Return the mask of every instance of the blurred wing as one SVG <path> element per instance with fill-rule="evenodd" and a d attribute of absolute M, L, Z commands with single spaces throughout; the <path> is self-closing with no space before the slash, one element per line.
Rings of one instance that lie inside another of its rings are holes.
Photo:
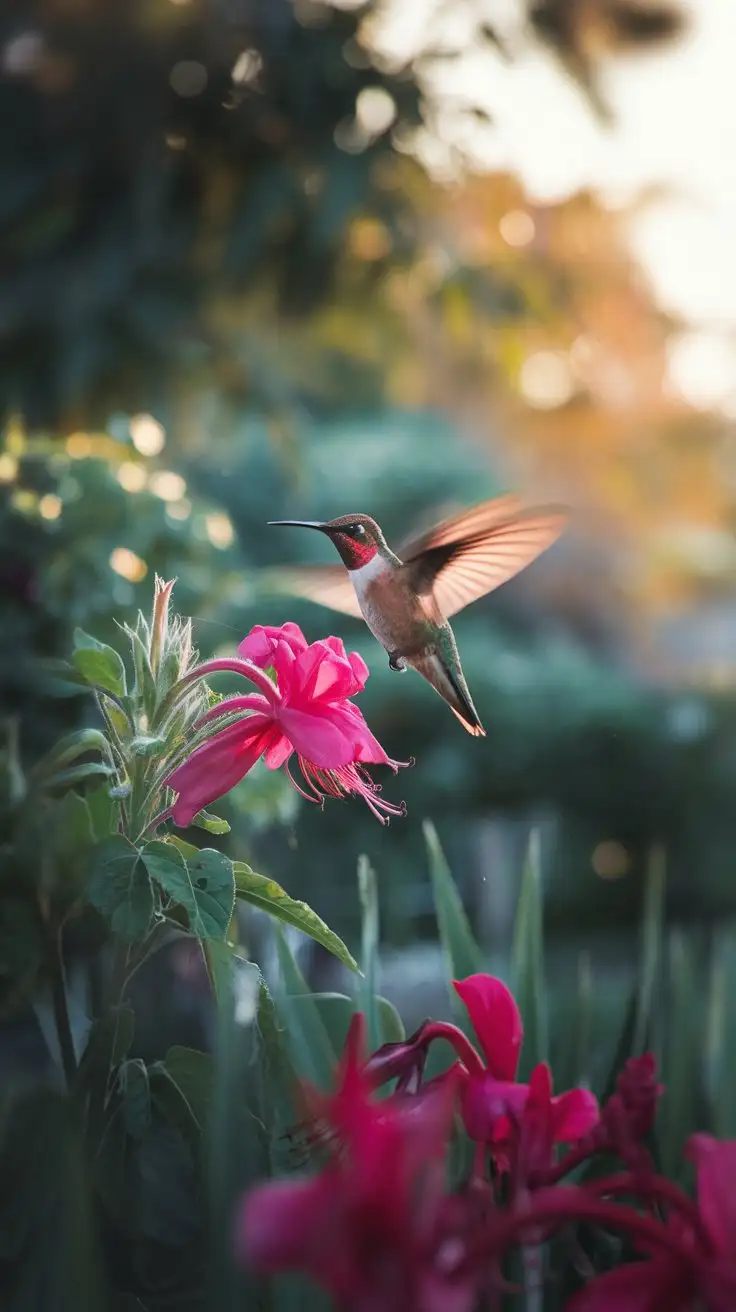
<path fill-rule="evenodd" d="M 448 618 L 509 580 L 527 566 L 559 537 L 568 519 L 568 511 L 556 506 L 520 509 L 517 498 L 509 497 L 487 503 L 445 522 L 419 540 L 422 545 L 415 555 L 404 559 L 405 566 L 411 570 L 413 587 L 423 595 L 432 594 L 442 615 Z"/>
<path fill-rule="evenodd" d="M 347 572 L 340 564 L 300 568 L 275 568 L 263 571 L 263 582 L 274 591 L 304 598 L 326 607 L 362 619 L 362 613 L 355 593 Z"/>

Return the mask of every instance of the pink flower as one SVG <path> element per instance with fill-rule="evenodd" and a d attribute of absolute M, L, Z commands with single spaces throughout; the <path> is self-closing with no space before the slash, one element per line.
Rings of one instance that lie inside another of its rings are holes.
<path fill-rule="evenodd" d="M 349 699 L 364 688 L 369 671 L 358 653 L 346 654 L 342 640 L 332 637 L 308 645 L 297 624 L 289 623 L 279 627 L 255 626 L 238 648 L 239 658 L 214 659 L 201 665 L 189 677 L 201 678 L 224 670 L 241 674 L 257 687 L 258 692 L 224 699 L 202 717 L 198 727 L 236 713 L 242 717 L 212 735 L 166 778 L 165 784 L 179 794 L 171 810 L 176 825 L 187 826 L 198 812 L 232 789 L 262 756 L 270 770 L 285 766 L 291 782 L 306 799 L 316 801 L 351 794 L 362 796 L 378 819 L 406 812 L 404 806 L 380 800 L 379 789 L 364 767 L 370 763 L 385 764 L 396 772 L 404 763 L 390 759 L 368 727 L 359 709 Z M 295 752 L 309 793 L 294 780 L 287 763 Z M 266 666 L 274 670 L 277 683 L 265 672 Z"/>
<path fill-rule="evenodd" d="M 336 1092 L 331 1096 L 307 1094 L 308 1103 L 332 1133 L 326 1139 L 330 1156 L 325 1170 L 308 1179 L 274 1181 L 254 1188 L 242 1203 L 236 1223 L 236 1252 L 243 1262 L 266 1274 L 287 1271 L 301 1271 L 330 1292 L 338 1308 L 358 1312 L 470 1312 L 477 1297 L 476 1276 L 453 1276 L 463 1232 L 462 1202 L 445 1194 L 444 1162 L 456 1091 L 448 1081 L 408 1114 L 400 1101 L 372 1101 L 372 1082 L 364 1075 L 363 1016 L 353 1018 Z"/>
<path fill-rule="evenodd" d="M 463 1093 L 462 1112 L 467 1132 L 472 1139 L 489 1146 L 497 1161 L 507 1166 L 510 1152 L 524 1151 L 523 1174 L 526 1180 L 532 1172 L 550 1165 L 554 1144 L 574 1142 L 590 1131 L 598 1119 L 598 1104 L 593 1094 L 583 1089 L 576 1089 L 553 1097 L 551 1074 L 546 1063 L 540 1063 L 533 1071 L 528 1085 L 517 1083 L 516 1076 L 523 1037 L 523 1025 L 517 1005 L 510 991 L 501 980 L 486 974 L 476 974 L 453 984 L 466 1008 L 476 1032 L 485 1061 L 485 1069 L 469 1073 Z"/>

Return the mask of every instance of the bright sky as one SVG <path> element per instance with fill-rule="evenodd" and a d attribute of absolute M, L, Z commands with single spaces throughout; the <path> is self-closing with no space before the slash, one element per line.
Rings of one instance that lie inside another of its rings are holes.
<path fill-rule="evenodd" d="M 679 0 L 690 17 L 690 29 L 679 41 L 652 54 L 612 59 L 601 73 L 601 87 L 616 116 L 614 127 L 602 127 L 579 92 L 545 51 L 528 43 L 519 27 L 517 0 L 484 0 L 488 19 L 505 33 L 517 57 L 507 64 L 489 48 L 470 50 L 462 60 L 445 62 L 437 82 L 443 92 L 471 98 L 488 109 L 494 120 L 491 128 L 460 129 L 458 116 L 448 118 L 446 135 L 455 130 L 485 165 L 516 172 L 534 199 L 557 200 L 582 187 L 594 187 L 614 205 L 633 199 L 646 187 L 665 187 L 673 194 L 652 203 L 632 222 L 631 243 L 663 306 L 684 318 L 693 328 L 674 348 L 673 379 L 695 404 L 718 404 L 732 411 L 736 398 L 736 0 Z M 387 49 L 408 54 L 423 40 L 439 0 L 390 0 L 382 42 Z M 461 45 L 466 21 L 466 6 L 446 6 L 447 19 L 435 29 Z"/>

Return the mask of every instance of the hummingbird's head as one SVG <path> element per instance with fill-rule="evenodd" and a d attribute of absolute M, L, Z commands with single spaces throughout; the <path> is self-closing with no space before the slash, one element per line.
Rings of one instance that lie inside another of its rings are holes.
<path fill-rule="evenodd" d="M 306 527 L 318 530 L 330 537 L 338 551 L 345 566 L 349 570 L 360 569 L 374 558 L 381 548 L 387 546 L 379 525 L 370 516 L 363 514 L 353 514 L 339 517 L 329 521 L 320 522 L 298 521 L 270 521 L 271 525 Z"/>

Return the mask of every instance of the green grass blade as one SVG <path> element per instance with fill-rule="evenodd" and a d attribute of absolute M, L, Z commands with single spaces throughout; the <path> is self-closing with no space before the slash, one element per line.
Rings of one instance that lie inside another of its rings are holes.
<path fill-rule="evenodd" d="M 285 1026 L 287 1047 L 298 1072 L 324 1090 L 332 1088 L 337 1057 L 320 1012 L 289 947 L 282 930 L 278 924 L 275 928 L 277 950 L 283 986 L 275 996 L 276 1008 Z"/>
<path fill-rule="evenodd" d="M 696 1018 L 694 1004 L 700 1009 L 696 984 L 692 945 L 681 930 L 674 930 L 669 937 L 668 946 L 669 999 L 667 1037 L 663 1075 L 667 1090 L 657 1122 L 657 1134 L 664 1172 L 671 1178 L 678 1178 L 682 1169 L 682 1149 L 686 1139 L 695 1126 L 701 1058 L 699 1035 L 700 1015 Z"/>
<path fill-rule="evenodd" d="M 463 979 L 484 969 L 482 953 L 472 933 L 458 890 L 451 873 L 434 826 L 430 820 L 424 820 L 423 831 L 428 853 L 436 913 L 441 941 L 446 957 L 449 987 L 452 979 Z M 461 1007 L 451 988 L 452 1003 L 463 1023 L 467 1024 L 465 1009 Z"/>
<path fill-rule="evenodd" d="M 541 859 L 538 833 L 533 832 L 531 836 L 519 894 L 514 930 L 511 963 L 511 986 L 523 1019 L 525 1035 L 518 1077 L 524 1079 L 538 1062 L 548 1060 L 547 1018 L 544 996 L 543 923 L 542 919 L 543 905 L 541 882 Z"/>
<path fill-rule="evenodd" d="M 652 1041 L 657 988 L 661 964 L 666 878 L 666 866 L 664 850 L 656 845 L 651 850 L 646 870 L 641 935 L 641 951 L 637 997 L 637 1012 L 632 1044 L 631 1055 L 641 1055 Z"/>
<path fill-rule="evenodd" d="M 363 974 L 358 993 L 358 1004 L 366 1019 L 368 1050 L 374 1052 L 382 1043 L 381 1027 L 376 989 L 378 965 L 379 919 L 378 899 L 375 873 L 366 856 L 361 855 L 358 862 L 358 884 L 362 915 L 361 965 Z"/>

